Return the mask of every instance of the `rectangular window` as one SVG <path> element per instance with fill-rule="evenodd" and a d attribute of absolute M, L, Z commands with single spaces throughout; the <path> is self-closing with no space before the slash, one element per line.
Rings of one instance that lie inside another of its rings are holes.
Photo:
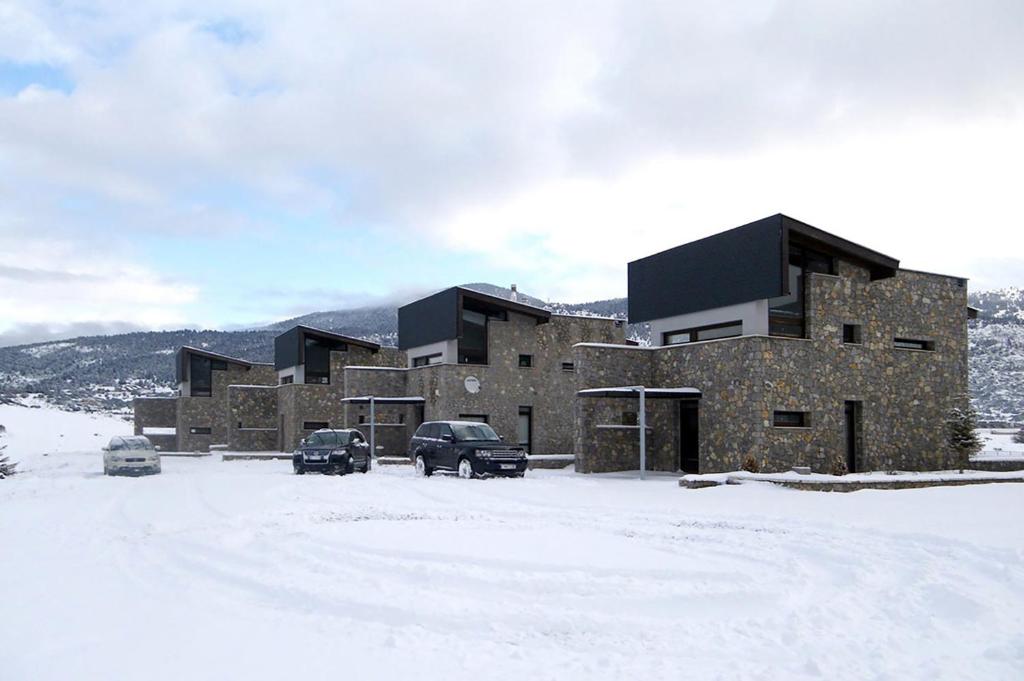
<path fill-rule="evenodd" d="M 788 295 L 769 299 L 769 335 L 799 338 L 805 337 L 805 289 L 806 273 L 811 272 L 834 275 L 836 271 L 835 258 L 803 247 L 790 244 L 788 270 Z"/>
<path fill-rule="evenodd" d="M 528 453 L 532 452 L 532 407 L 528 406 L 520 406 L 518 410 L 517 433 L 517 441 L 519 445 L 525 449 Z"/>
<path fill-rule="evenodd" d="M 330 384 L 330 353 L 336 351 L 347 351 L 348 347 L 346 343 L 306 335 L 304 339 L 304 352 L 305 384 Z"/>
<path fill-rule="evenodd" d="M 329 428 L 328 422 L 314 421 L 303 421 L 303 429 L 312 431 Z"/>
<path fill-rule="evenodd" d="M 728 322 L 663 333 L 663 345 L 672 345 L 723 338 L 742 336 L 742 321 L 736 320 Z"/>
<path fill-rule="evenodd" d="M 280 378 L 280 385 L 292 384 L 294 381 L 294 375 L 287 375 L 289 376 L 284 376 Z"/>
<path fill-rule="evenodd" d="M 529 368 L 533 366 L 533 356 L 528 354 L 519 354 L 518 365 L 521 368 Z"/>
<path fill-rule="evenodd" d="M 483 423 L 488 423 L 488 415 L 476 414 L 459 414 L 459 420 L 466 421 L 478 422 Z"/>
<path fill-rule="evenodd" d="M 191 435 L 208 435 L 212 434 L 212 429 L 209 427 L 191 427 L 189 431 Z"/>
<path fill-rule="evenodd" d="M 561 367 L 562 371 L 567 372 L 575 372 L 575 366 L 573 362 L 562 362 Z"/>
<path fill-rule="evenodd" d="M 843 324 L 843 344 L 862 344 L 862 338 L 861 325 L 853 324 Z"/>
<path fill-rule="evenodd" d="M 486 365 L 488 361 L 488 318 L 487 314 L 470 309 L 462 309 L 462 333 L 458 342 L 459 364 L 475 364 Z"/>
<path fill-rule="evenodd" d="M 809 427 L 809 420 L 807 412 L 793 411 L 774 411 L 773 425 L 776 427 L 791 428 L 802 428 Z"/>
<path fill-rule="evenodd" d="M 638 426 L 638 412 L 634 411 L 624 411 L 622 414 L 622 424 L 629 426 Z"/>
<path fill-rule="evenodd" d="M 212 393 L 212 368 L 210 358 L 192 354 L 189 361 L 189 384 L 191 397 L 210 397 Z"/>
<path fill-rule="evenodd" d="M 900 338 L 894 338 L 894 347 L 900 349 L 904 349 L 928 351 L 934 351 L 935 347 L 934 341 L 930 341 L 914 339 Z"/>
<path fill-rule="evenodd" d="M 442 353 L 437 353 L 429 355 L 417 357 L 413 359 L 413 366 L 418 367 L 427 366 L 441 363 L 442 359 Z"/>
<path fill-rule="evenodd" d="M 358 423 L 361 424 L 365 424 L 366 422 L 366 418 L 367 418 L 365 414 L 360 414 L 358 417 Z"/>

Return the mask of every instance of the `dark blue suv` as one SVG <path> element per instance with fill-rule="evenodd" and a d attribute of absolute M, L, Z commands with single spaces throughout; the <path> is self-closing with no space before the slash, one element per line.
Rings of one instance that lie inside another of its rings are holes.
<path fill-rule="evenodd" d="M 371 454 L 370 447 L 362 433 L 358 430 L 350 429 L 340 430 L 322 429 L 313 433 L 301 442 L 300 447 L 293 454 L 293 466 L 295 473 L 301 475 L 307 472 L 319 472 L 341 474 L 351 473 L 357 470 L 363 473 L 369 472 L 371 465 Z"/>
<path fill-rule="evenodd" d="M 524 448 L 507 446 L 488 424 L 476 422 L 443 421 L 439 422 L 425 422 L 419 427 L 410 442 L 409 453 L 419 475 L 430 476 L 436 470 L 456 471 L 462 478 L 501 476 L 523 477 L 527 467 L 527 456 Z"/>

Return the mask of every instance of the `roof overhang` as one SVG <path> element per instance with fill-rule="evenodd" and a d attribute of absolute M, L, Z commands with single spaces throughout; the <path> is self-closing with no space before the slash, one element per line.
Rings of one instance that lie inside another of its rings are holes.
<path fill-rule="evenodd" d="M 617 387 L 593 388 L 578 391 L 576 396 L 584 398 L 627 398 L 639 396 L 640 391 L 643 390 L 645 399 L 687 399 L 692 400 L 701 399 L 702 395 L 700 389 L 689 387 L 678 387 L 666 388 L 631 386 Z"/>
<path fill-rule="evenodd" d="M 869 269 L 872 279 L 888 278 L 894 276 L 899 266 L 899 260 L 855 243 L 788 216 L 782 215 L 784 244 L 793 243 L 804 244 L 830 254 L 845 257 L 861 264 Z"/>
<path fill-rule="evenodd" d="M 370 404 L 372 402 L 376 404 L 390 404 L 413 405 L 421 404 L 425 403 L 425 398 L 418 396 L 384 397 L 369 396 L 359 396 L 355 397 L 348 397 L 341 400 L 343 403 L 354 404 Z"/>
<path fill-rule="evenodd" d="M 514 312 L 535 318 L 538 323 L 547 323 L 553 314 L 548 310 L 525 304 L 462 287 L 455 287 L 459 294 L 460 309 L 467 300 L 472 301 L 483 307 L 495 310 L 504 310 Z"/>
<path fill-rule="evenodd" d="M 330 340 L 368 349 L 375 353 L 379 351 L 381 346 L 377 343 L 358 338 L 351 337 L 320 329 L 303 325 L 297 325 L 295 328 L 299 329 L 303 336 L 310 336 Z"/>
<path fill-rule="evenodd" d="M 188 357 L 194 355 L 221 361 L 248 369 L 255 365 L 253 362 L 229 356 L 190 346 L 181 346 L 178 351 L 176 360 L 177 370 L 177 379 L 179 383 L 188 379 Z"/>

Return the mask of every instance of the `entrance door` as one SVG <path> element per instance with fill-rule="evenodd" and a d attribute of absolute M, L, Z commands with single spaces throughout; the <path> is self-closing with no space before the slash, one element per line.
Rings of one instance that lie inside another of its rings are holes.
<path fill-rule="evenodd" d="M 525 406 L 520 406 L 518 414 L 517 437 L 519 446 L 523 447 L 527 453 L 532 453 L 532 407 Z"/>
<path fill-rule="evenodd" d="M 680 401 L 680 469 L 687 473 L 699 473 L 699 402 L 694 400 Z"/>
<path fill-rule="evenodd" d="M 858 468 L 858 461 L 860 457 L 859 447 L 861 424 L 861 403 L 857 401 L 846 401 L 844 411 L 844 428 L 847 468 L 850 473 L 856 472 Z"/>

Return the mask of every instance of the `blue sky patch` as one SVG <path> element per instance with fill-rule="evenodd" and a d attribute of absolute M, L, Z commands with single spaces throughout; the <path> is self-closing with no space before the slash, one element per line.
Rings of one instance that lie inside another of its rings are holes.
<path fill-rule="evenodd" d="M 29 86 L 36 85 L 51 90 L 56 90 L 69 95 L 74 89 L 74 83 L 69 74 L 63 68 L 41 63 L 19 63 L 0 60 L 0 96 L 14 96 Z"/>

